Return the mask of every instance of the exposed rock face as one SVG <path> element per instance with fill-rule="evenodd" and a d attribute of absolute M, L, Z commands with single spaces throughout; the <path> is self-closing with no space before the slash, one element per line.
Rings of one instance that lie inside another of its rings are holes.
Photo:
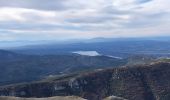
<path fill-rule="evenodd" d="M 110 96 L 104 99 L 105 100 L 128 100 L 121 97 L 114 96 Z"/>
<path fill-rule="evenodd" d="M 2 87 L 0 89 L 0 95 L 3 96 L 9 96 L 30 97 L 40 97 L 61 96 L 65 96 L 74 95 L 82 97 L 89 100 L 101 100 L 104 98 L 112 95 L 125 98 L 125 99 L 134 100 L 170 100 L 170 63 L 156 63 L 158 64 L 147 65 L 134 67 L 126 68 L 119 68 L 103 70 L 84 74 L 68 78 L 58 79 L 52 81 L 44 82 L 40 82 L 29 84 L 23 84 L 10 86 Z"/>

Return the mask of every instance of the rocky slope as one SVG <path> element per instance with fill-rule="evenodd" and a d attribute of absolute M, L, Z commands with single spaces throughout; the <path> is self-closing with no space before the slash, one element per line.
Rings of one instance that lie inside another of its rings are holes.
<path fill-rule="evenodd" d="M 0 88 L 0 95 L 3 96 L 9 96 L 30 97 L 41 97 L 62 96 L 66 96 L 73 95 L 82 97 L 89 100 L 101 100 L 104 98 L 112 95 L 125 98 L 131 100 L 170 100 L 170 63 L 157 63 L 155 64 L 145 65 L 139 66 L 122 68 L 118 68 L 103 70 L 81 74 L 79 75 L 75 75 L 67 77 L 55 78 L 49 81 L 38 82 L 26 84 L 21 84 L 8 86 L 4 86 Z"/>
<path fill-rule="evenodd" d="M 86 100 L 88 99 L 79 98 L 81 97 L 71 96 L 59 96 L 44 98 L 27 98 L 13 97 L 8 97 L 2 96 L 1 98 L 0 96 L 0 100 Z M 104 99 L 105 100 L 128 100 L 120 97 L 113 96 L 111 96 Z"/>
<path fill-rule="evenodd" d="M 0 97 L 0 100 L 87 100 L 79 97 L 73 96 L 68 96 L 64 97 L 56 96 L 56 97 L 42 98 L 26 98 L 12 97 Z"/>

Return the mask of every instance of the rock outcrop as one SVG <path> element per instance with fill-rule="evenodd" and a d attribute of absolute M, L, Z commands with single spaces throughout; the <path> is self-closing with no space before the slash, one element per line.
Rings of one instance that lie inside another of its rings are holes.
<path fill-rule="evenodd" d="M 121 97 L 114 96 L 110 96 L 104 99 L 105 100 L 128 100 Z"/>
<path fill-rule="evenodd" d="M 54 79 L 50 81 L 40 82 L 31 83 L 27 84 L 21 84 L 8 86 L 4 86 L 0 88 L 0 95 L 3 96 L 8 96 L 29 97 L 41 97 L 62 96 L 68 96 L 72 95 L 79 96 L 86 99 L 91 100 L 101 100 L 106 97 L 112 96 L 112 95 L 125 98 L 125 99 L 132 100 L 170 100 L 170 63 L 158 63 L 154 64 L 146 65 L 132 67 L 118 68 L 102 70 L 99 71 L 86 73 L 78 75 L 71 77 L 66 77 L 62 78 Z"/>

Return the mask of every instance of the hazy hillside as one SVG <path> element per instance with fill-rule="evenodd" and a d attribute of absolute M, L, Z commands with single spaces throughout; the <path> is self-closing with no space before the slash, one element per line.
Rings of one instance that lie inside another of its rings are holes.
<path fill-rule="evenodd" d="M 11 52 L 2 50 L 0 52 L 0 80 L 0 85 L 10 84 L 14 83 L 32 81 L 42 79 L 42 78 L 54 75 L 58 75 L 72 73 L 83 71 L 87 71 L 91 70 L 98 69 L 113 67 L 118 67 L 122 65 L 124 65 L 128 62 L 124 59 L 118 59 L 106 56 L 86 56 L 74 54 L 70 55 L 47 55 L 43 56 L 35 55 L 24 55 Z"/>
<path fill-rule="evenodd" d="M 10 51 L 4 50 L 0 50 L 0 62 L 13 61 L 19 60 L 23 59 L 23 55 L 22 54 L 18 54 Z"/>

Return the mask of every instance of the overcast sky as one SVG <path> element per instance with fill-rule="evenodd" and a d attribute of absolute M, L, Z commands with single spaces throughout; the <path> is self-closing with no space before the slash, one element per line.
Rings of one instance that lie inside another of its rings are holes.
<path fill-rule="evenodd" d="M 71 39 L 78 38 L 76 39 L 84 38 L 107 37 L 132 37 L 155 36 L 165 36 L 170 35 L 170 0 L 0 0 L 0 40 L 3 41 L 28 40 L 54 40 Z"/>

